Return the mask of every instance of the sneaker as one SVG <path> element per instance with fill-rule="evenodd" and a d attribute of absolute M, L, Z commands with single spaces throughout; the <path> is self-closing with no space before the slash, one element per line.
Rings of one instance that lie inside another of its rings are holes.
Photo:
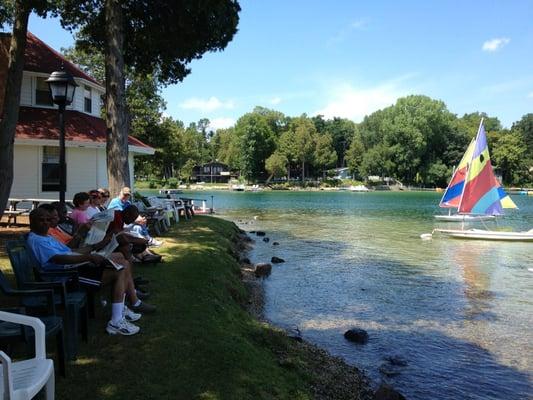
<path fill-rule="evenodd" d="M 141 303 L 137 306 L 130 305 L 130 309 L 132 310 L 136 313 L 144 314 L 148 314 L 153 313 L 156 311 L 156 307 L 145 302 L 141 301 Z"/>
<path fill-rule="evenodd" d="M 150 297 L 150 293 L 145 291 L 139 290 L 137 287 L 136 292 L 136 294 L 139 300 L 144 300 Z"/>
<path fill-rule="evenodd" d="M 138 320 L 142 317 L 142 314 L 136 313 L 134 312 L 125 305 L 124 304 L 123 317 L 129 322 L 134 322 Z"/>
<path fill-rule="evenodd" d="M 111 335 L 116 335 L 116 334 L 128 336 L 137 334 L 141 329 L 137 326 L 128 322 L 128 321 L 124 318 L 115 324 L 111 321 L 108 322 L 106 329 L 107 333 Z"/>
<path fill-rule="evenodd" d="M 153 238 L 152 237 L 148 243 L 148 246 L 151 247 L 159 247 L 164 243 L 161 241 L 159 241 Z"/>

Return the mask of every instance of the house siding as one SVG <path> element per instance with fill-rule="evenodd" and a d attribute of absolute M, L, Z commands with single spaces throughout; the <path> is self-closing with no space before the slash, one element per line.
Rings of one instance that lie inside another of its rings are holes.
<path fill-rule="evenodd" d="M 14 178 L 10 196 L 14 198 L 31 198 L 36 197 L 36 194 L 40 193 L 40 173 L 41 169 L 40 164 L 42 157 L 39 146 L 14 145 Z M 39 174 L 35 172 L 39 170 Z"/>

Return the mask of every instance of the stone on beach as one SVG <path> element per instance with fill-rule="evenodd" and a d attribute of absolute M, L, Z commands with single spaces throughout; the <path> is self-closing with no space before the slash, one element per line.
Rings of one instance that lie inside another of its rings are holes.
<path fill-rule="evenodd" d="M 284 263 L 285 261 L 284 259 L 274 256 L 271 258 L 271 262 L 274 263 Z"/>
<path fill-rule="evenodd" d="M 368 333 L 364 330 L 359 328 L 352 328 L 344 333 L 344 337 L 348 340 L 355 343 L 364 344 L 368 342 L 369 337 Z"/>
<path fill-rule="evenodd" d="M 259 263 L 255 265 L 254 273 L 256 277 L 264 277 L 270 275 L 272 269 L 272 265 L 269 263 Z"/>

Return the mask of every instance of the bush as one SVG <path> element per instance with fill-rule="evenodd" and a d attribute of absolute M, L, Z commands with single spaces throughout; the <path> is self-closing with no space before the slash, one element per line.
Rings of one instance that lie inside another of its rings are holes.
<path fill-rule="evenodd" d="M 152 179 L 150 179 L 149 183 L 149 187 L 150 189 L 154 189 L 158 187 L 158 182 L 156 180 Z"/>
<path fill-rule="evenodd" d="M 174 189 L 178 188 L 179 182 L 180 181 L 176 178 L 172 177 L 167 180 L 167 184 L 168 188 Z"/>

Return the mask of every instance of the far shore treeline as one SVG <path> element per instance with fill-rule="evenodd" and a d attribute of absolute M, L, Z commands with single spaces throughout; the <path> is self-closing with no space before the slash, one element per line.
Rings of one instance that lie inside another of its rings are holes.
<path fill-rule="evenodd" d="M 398 99 L 395 104 L 366 116 L 360 124 L 341 117 L 327 120 L 320 116 L 287 116 L 276 110 L 258 107 L 239 118 L 234 126 L 226 129 L 211 130 L 207 118 L 185 127 L 184 122 L 163 116 L 166 105 L 160 93 L 161 85 L 156 75 L 138 76 L 130 72 L 127 81 L 127 102 L 131 117 L 129 133 L 157 149 L 154 156 L 136 157 L 136 177 L 169 182 L 188 181 L 191 177 L 194 166 L 217 160 L 226 164 L 249 182 L 265 182 L 272 178 L 307 179 L 325 178 L 327 171 L 337 167 L 348 167 L 356 180 L 364 181 L 367 176 L 393 177 L 404 184 L 413 185 L 445 187 L 451 175 L 453 166 L 458 164 L 468 144 L 477 132 L 482 116 L 488 137 L 492 162 L 505 185 L 524 186 L 533 184 L 533 113 L 526 114 L 509 129 L 504 129 L 497 117 L 476 111 L 459 117 L 448 110 L 445 102 L 420 95 L 412 95 Z M 103 80 L 103 58 L 76 48 L 65 49 L 66 56 L 96 78 Z"/>

